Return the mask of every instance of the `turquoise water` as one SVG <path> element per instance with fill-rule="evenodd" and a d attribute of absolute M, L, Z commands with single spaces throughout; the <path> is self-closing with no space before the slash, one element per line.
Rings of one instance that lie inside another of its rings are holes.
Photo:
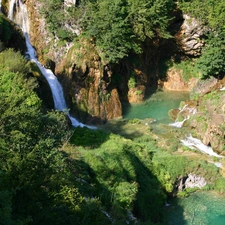
<path fill-rule="evenodd" d="M 159 91 L 150 95 L 150 97 L 144 101 L 145 102 L 139 104 L 123 105 L 123 117 L 127 119 L 132 119 L 136 118 L 141 119 L 152 118 L 156 119 L 159 123 L 167 124 L 173 121 L 169 118 L 168 113 L 170 109 L 178 108 L 181 101 L 190 99 L 189 98 L 189 94 L 186 92 L 176 92 L 168 91 L 162 92 L 164 91 Z"/>
<path fill-rule="evenodd" d="M 173 199 L 170 206 L 165 209 L 168 216 L 168 221 L 165 225 L 225 225 L 225 196 L 222 196 L 214 192 L 197 192 L 192 194 L 186 198 L 181 198 Z"/>
<path fill-rule="evenodd" d="M 163 225 L 225 225 L 225 196 L 221 196 L 214 192 L 205 192 L 197 192 L 192 194 L 186 198 L 174 198 L 169 201 L 170 206 L 164 208 L 167 220 Z M 137 118 L 141 119 L 152 118 L 156 119 L 160 123 L 167 124 L 171 122 L 168 115 L 168 110 L 179 107 L 180 101 L 187 100 L 189 99 L 189 93 L 173 92 L 156 92 L 151 95 L 144 103 L 138 104 L 124 105 L 124 112 L 123 117 L 129 119 Z"/>

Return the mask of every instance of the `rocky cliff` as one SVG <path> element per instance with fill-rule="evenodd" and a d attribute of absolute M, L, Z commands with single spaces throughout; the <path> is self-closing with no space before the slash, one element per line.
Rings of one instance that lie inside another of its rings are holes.
<path fill-rule="evenodd" d="M 168 39 L 148 39 L 142 44 L 143 53 L 139 55 L 133 54 L 125 58 L 115 65 L 109 65 L 103 61 L 101 59 L 95 45 L 91 40 L 87 41 L 82 40 L 70 42 L 64 41 L 60 41 L 48 32 L 46 22 L 40 12 L 43 6 L 39 1 L 27 0 L 25 2 L 28 8 L 30 23 L 30 32 L 31 42 L 37 51 L 39 60 L 44 65 L 53 70 L 63 86 L 67 103 L 72 115 L 74 115 L 83 122 L 97 123 L 101 123 L 110 119 L 122 116 L 122 101 L 133 103 L 143 101 L 146 93 L 149 87 L 161 87 L 168 90 L 183 91 L 191 91 L 198 80 L 194 77 L 186 81 L 183 77 L 183 73 L 182 69 L 167 67 L 161 74 L 162 66 L 162 62 L 169 58 L 173 60 L 176 57 L 183 59 L 188 56 L 195 57 L 201 54 L 201 49 L 204 44 L 201 38 L 204 33 L 204 29 L 199 22 L 192 18 L 177 11 L 174 21 L 171 22 L 171 29 L 174 36 Z"/>
<path fill-rule="evenodd" d="M 192 96 L 193 99 L 197 99 L 197 113 L 193 116 L 187 121 L 187 125 L 191 128 L 202 141 L 204 144 L 212 147 L 214 151 L 223 155 L 225 154 L 225 91 L 219 89 L 225 86 L 225 79 L 221 80 L 218 80 L 214 78 L 211 78 L 203 82 L 200 80 L 193 91 Z"/>

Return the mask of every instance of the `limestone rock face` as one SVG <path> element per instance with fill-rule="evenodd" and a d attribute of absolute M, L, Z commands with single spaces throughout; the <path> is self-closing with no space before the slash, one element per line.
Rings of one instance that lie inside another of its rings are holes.
<path fill-rule="evenodd" d="M 186 179 L 185 184 L 184 183 L 185 188 L 193 188 L 197 187 L 199 188 L 203 188 L 207 183 L 204 177 L 198 176 L 194 174 L 188 174 L 188 178 Z"/>
<path fill-rule="evenodd" d="M 207 183 L 207 182 L 204 177 L 197 175 L 193 173 L 189 173 L 187 176 L 183 176 L 179 177 L 175 184 L 174 193 L 175 194 L 177 194 L 177 192 L 180 192 L 187 188 L 200 188 L 200 189 L 204 187 Z"/>
<path fill-rule="evenodd" d="M 177 41 L 180 48 L 185 54 L 194 56 L 198 56 L 201 54 L 201 50 L 204 44 L 201 40 L 201 36 L 202 37 L 204 33 L 204 29 L 203 26 L 201 26 L 200 22 L 195 19 L 190 17 L 190 16 L 185 14 L 183 17 L 184 20 L 182 25 L 180 28 L 180 30 L 177 35 Z"/>
<path fill-rule="evenodd" d="M 187 125 L 191 127 L 197 134 L 199 139 L 206 145 L 211 146 L 214 151 L 220 154 L 225 155 L 225 116 L 224 109 L 225 95 L 225 91 L 223 91 L 218 88 L 220 85 L 218 81 L 213 78 L 205 83 L 201 83 L 201 88 L 196 87 L 197 91 L 200 95 L 197 103 L 198 105 L 197 109 L 197 113 L 193 116 L 187 121 Z M 206 93 L 203 95 L 201 94 Z"/>
<path fill-rule="evenodd" d="M 69 7 L 71 7 L 71 6 L 76 4 L 76 0 L 64 0 L 64 4 Z"/>
<path fill-rule="evenodd" d="M 160 86 L 164 89 L 172 91 L 191 91 L 195 84 L 197 83 L 198 79 L 196 78 L 192 78 L 188 81 L 185 81 L 182 77 L 182 70 L 174 68 L 170 68 L 167 72 L 166 81 L 160 81 Z"/>
<path fill-rule="evenodd" d="M 62 80 L 63 88 L 68 91 L 67 96 L 70 96 L 71 103 L 70 104 L 71 113 L 78 118 L 84 122 L 94 123 L 102 123 L 110 119 L 117 118 L 122 116 L 122 107 L 119 96 L 117 88 L 111 84 L 112 74 L 110 66 L 103 65 L 99 57 L 94 45 L 90 42 L 83 41 L 80 48 L 71 47 L 64 61 L 64 66 L 65 70 L 63 72 L 67 78 L 66 82 Z M 81 54 L 84 57 L 80 57 Z"/>
<path fill-rule="evenodd" d="M 199 80 L 195 87 L 194 87 L 192 92 L 194 93 L 192 94 L 197 94 L 201 96 L 205 95 L 205 94 L 209 93 L 217 88 L 218 84 L 218 80 L 216 78 L 212 77 L 206 80 Z"/>
<path fill-rule="evenodd" d="M 39 61 L 46 67 L 52 69 L 55 74 L 63 86 L 65 98 L 72 115 L 83 122 L 97 123 L 101 123 L 109 119 L 121 117 L 122 113 L 122 108 L 117 88 L 112 86 L 108 87 L 110 83 L 111 70 L 103 65 L 97 54 L 91 44 L 88 46 L 84 42 L 81 46 L 75 53 L 73 43 L 67 43 L 63 45 L 59 45 L 57 40 L 48 31 L 46 22 L 40 13 L 41 3 L 34 0 L 26 0 L 26 4 L 28 8 L 30 23 L 30 41 L 37 51 Z M 68 7 L 77 2 L 74 0 L 69 0 L 64 2 Z M 80 59 L 79 56 L 83 56 Z M 77 53 L 81 55 L 76 55 Z"/>

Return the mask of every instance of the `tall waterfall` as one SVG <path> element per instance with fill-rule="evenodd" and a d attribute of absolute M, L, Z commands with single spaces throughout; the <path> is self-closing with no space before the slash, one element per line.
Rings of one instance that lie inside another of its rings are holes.
<path fill-rule="evenodd" d="M 27 54 L 30 60 L 36 64 L 48 82 L 51 89 L 54 102 L 55 109 L 61 111 L 63 111 L 67 113 L 72 123 L 72 125 L 76 127 L 79 126 L 81 127 L 86 126 L 74 118 L 70 116 L 65 100 L 62 87 L 57 78 L 53 73 L 52 71 L 43 67 L 38 60 L 37 57 L 35 49 L 32 46 L 30 42 L 29 35 L 29 22 L 27 10 L 26 5 L 20 0 L 10 0 L 8 18 L 13 21 L 20 26 L 24 34 L 26 41 L 27 51 L 26 55 Z M 88 126 L 86 127 L 93 128 L 89 126 Z"/>

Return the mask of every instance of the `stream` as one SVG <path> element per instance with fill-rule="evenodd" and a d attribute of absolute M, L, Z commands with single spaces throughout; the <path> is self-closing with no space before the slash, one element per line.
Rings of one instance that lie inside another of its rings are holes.
<path fill-rule="evenodd" d="M 186 198 L 176 197 L 178 198 L 172 198 L 170 202 L 169 201 L 169 206 L 165 207 L 165 212 L 167 220 L 168 221 L 163 224 L 168 225 L 225 225 L 225 196 L 218 195 L 216 192 L 211 192 L 199 191 L 192 194 Z M 144 103 L 138 104 L 125 105 L 125 111 L 123 117 L 126 119 L 132 119 L 136 118 L 141 119 L 151 118 L 155 119 L 156 126 L 164 127 L 159 124 L 166 124 L 170 126 L 172 121 L 168 115 L 168 111 L 173 108 L 179 108 L 180 102 L 189 99 L 188 93 L 178 92 L 164 92 L 160 91 L 152 94 Z M 191 149 L 196 149 L 210 157 L 214 157 L 223 158 L 217 154 L 209 147 L 204 145 L 200 140 L 189 135 L 184 140 L 180 140 L 181 144 L 190 148 Z M 217 167 L 221 167 L 220 163 L 218 163 Z"/>

